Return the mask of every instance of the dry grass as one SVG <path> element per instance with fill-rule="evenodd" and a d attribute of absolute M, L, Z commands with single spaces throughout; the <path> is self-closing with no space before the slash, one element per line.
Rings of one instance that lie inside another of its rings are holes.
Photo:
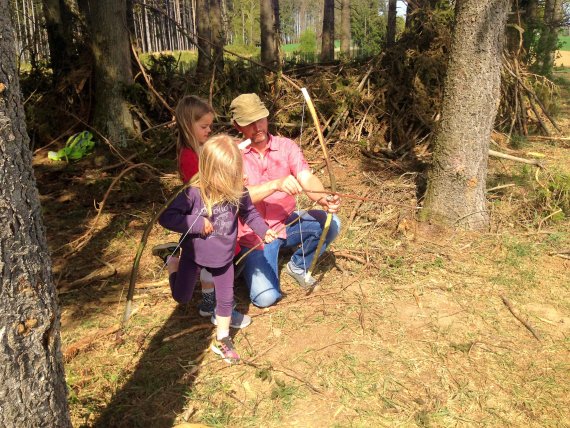
<path fill-rule="evenodd" d="M 177 307 L 170 298 L 165 273 L 147 249 L 141 263 L 135 314 L 124 332 L 108 334 L 121 318 L 132 258 L 151 209 L 147 200 L 121 200 L 123 192 L 115 192 L 92 243 L 79 253 L 67 257 L 54 253 L 55 274 L 61 286 L 105 267 L 103 260 L 117 268 L 117 275 L 61 293 L 64 352 L 90 334 L 94 338 L 67 356 L 66 373 L 74 426 L 171 426 L 185 421 L 200 422 L 210 426 L 301 426 L 306 427 L 357 426 L 570 426 L 570 261 L 561 253 L 570 249 L 569 221 L 545 221 L 538 231 L 536 220 L 526 215 L 534 210 L 539 219 L 547 215 L 529 204 L 533 190 L 532 175 L 490 196 L 493 225 L 486 234 L 452 233 L 414 222 L 413 211 L 395 205 L 345 200 L 341 216 L 345 228 L 331 251 L 321 260 L 321 288 L 307 297 L 283 274 L 284 301 L 265 311 L 251 306 L 240 282 L 236 291 L 240 309 L 255 318 L 252 325 L 234 336 L 246 363 L 229 367 L 207 350 L 213 330 L 196 313 L 197 298 L 187 307 Z M 365 159 L 338 144 L 333 151 L 340 190 L 415 205 L 413 176 L 402 175 L 389 164 Z M 90 201 L 81 201 L 80 194 L 58 202 L 58 195 L 75 190 L 70 180 L 68 190 L 58 190 L 42 183 L 49 171 L 38 168 L 51 246 L 56 248 L 80 234 Z M 568 172 L 568 151 L 554 144 L 534 142 L 523 150 L 543 152 L 551 167 Z M 523 176 L 520 165 L 493 160 L 489 179 L 493 184 Z M 159 204 L 160 190 L 174 183 L 148 183 L 139 177 L 144 184 L 126 183 Z M 500 297 L 508 297 L 519 314 L 538 331 L 540 342 L 507 310 Z M 148 245 L 175 237 L 156 227 Z M 60 213 L 62 204 L 81 221 L 74 225 Z M 200 328 L 172 340 L 163 340 L 196 324 Z"/>

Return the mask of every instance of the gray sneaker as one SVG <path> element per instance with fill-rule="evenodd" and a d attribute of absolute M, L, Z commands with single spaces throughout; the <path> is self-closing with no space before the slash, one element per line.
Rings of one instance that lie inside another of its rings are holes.
<path fill-rule="evenodd" d="M 250 325 L 252 321 L 251 317 L 247 315 L 240 313 L 233 308 L 230 323 L 230 327 L 240 329 L 244 328 Z M 211 316 L 211 320 L 212 324 L 217 325 L 217 322 L 215 314 Z"/>
<path fill-rule="evenodd" d="M 166 264 L 167 256 L 180 256 L 180 247 L 178 243 L 174 242 L 156 245 L 152 249 L 152 254 L 162 259 Z"/>
<path fill-rule="evenodd" d="M 289 261 L 286 266 L 286 273 L 296 280 L 300 287 L 304 289 L 304 290 L 308 290 L 312 289 L 315 285 L 317 281 L 314 277 L 310 276 L 307 279 L 303 269 L 298 268 L 294 265 L 292 261 Z"/>

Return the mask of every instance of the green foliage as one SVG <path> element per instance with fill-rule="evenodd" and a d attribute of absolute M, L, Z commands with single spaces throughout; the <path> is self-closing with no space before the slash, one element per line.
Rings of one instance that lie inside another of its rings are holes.
<path fill-rule="evenodd" d="M 527 137 L 523 135 L 516 134 L 512 134 L 509 142 L 509 146 L 513 149 L 518 150 L 524 147 L 524 146 L 527 142 Z"/>
<path fill-rule="evenodd" d="M 81 159 L 92 151 L 95 145 L 92 132 L 84 131 L 69 137 L 64 147 L 57 152 L 51 151 L 48 152 L 48 159 L 55 161 L 60 161 L 64 160 L 68 162 Z"/>
<path fill-rule="evenodd" d="M 570 216 L 570 176 L 561 172 L 552 172 L 547 183 L 539 188 L 537 195 L 536 206 L 542 206 L 548 212 L 551 221 L 561 221 Z"/>
<path fill-rule="evenodd" d="M 559 36 L 559 49 L 565 51 L 570 51 L 570 35 L 566 35 L 562 36 L 563 35 Z"/>
<path fill-rule="evenodd" d="M 386 30 L 387 18 L 385 14 L 379 15 L 376 3 L 361 0 L 351 2 L 351 36 L 354 41 L 360 48 L 360 54 L 364 56 L 376 55 L 380 52 L 386 36 Z"/>
<path fill-rule="evenodd" d="M 259 57 L 260 53 L 260 48 L 252 45 L 240 44 L 233 44 L 226 46 L 226 49 L 232 52 L 245 57 Z"/>
<path fill-rule="evenodd" d="M 295 398 L 300 395 L 298 387 L 291 385 L 286 384 L 285 382 L 275 378 L 275 385 L 271 392 L 271 399 L 280 402 L 283 407 L 288 410 L 292 407 L 292 404 Z"/>
<path fill-rule="evenodd" d="M 553 169 L 543 176 L 536 175 L 533 169 L 525 164 L 521 169 L 521 173 L 515 178 L 515 182 L 521 185 L 529 188 L 528 199 L 521 211 L 521 216 L 534 223 L 539 227 L 549 223 L 562 221 L 570 217 L 570 175 Z"/>
<path fill-rule="evenodd" d="M 299 49 L 298 54 L 300 54 L 304 60 L 309 62 L 313 62 L 317 51 L 317 43 L 316 34 L 312 29 L 307 29 L 300 35 Z"/>

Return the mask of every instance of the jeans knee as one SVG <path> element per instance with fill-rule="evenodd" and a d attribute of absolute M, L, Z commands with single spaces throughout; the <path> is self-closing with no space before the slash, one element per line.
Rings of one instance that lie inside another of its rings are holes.
<path fill-rule="evenodd" d="M 251 295 L 251 301 L 254 305 L 258 307 L 263 308 L 271 306 L 281 299 L 282 295 L 278 290 L 274 289 L 268 289 L 256 294 L 255 296 Z"/>

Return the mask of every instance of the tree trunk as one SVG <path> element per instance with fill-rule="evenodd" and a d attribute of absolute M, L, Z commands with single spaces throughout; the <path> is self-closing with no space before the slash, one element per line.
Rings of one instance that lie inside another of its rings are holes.
<path fill-rule="evenodd" d="M 395 44 L 397 15 L 397 0 L 389 0 L 388 8 L 388 12 L 386 42 L 386 47 L 389 48 Z"/>
<path fill-rule="evenodd" d="M 351 34 L 350 11 L 350 0 L 341 0 L 341 25 L 340 48 L 341 53 L 345 58 L 350 58 L 351 54 L 350 50 L 351 40 Z"/>
<path fill-rule="evenodd" d="M 111 140 L 112 144 L 124 147 L 127 143 L 127 139 L 134 135 L 134 128 L 133 119 L 124 96 L 125 87 L 133 84 L 131 65 L 130 44 L 126 13 L 126 0 L 90 0 L 89 26 L 91 37 L 91 47 L 94 65 L 95 104 L 93 118 L 94 126 Z"/>
<path fill-rule="evenodd" d="M 211 37 L 213 45 L 211 51 L 213 56 L 214 66 L 219 70 L 223 70 L 224 62 L 224 56 L 225 34 L 222 19 L 221 5 L 220 0 L 210 0 L 210 21 Z"/>
<path fill-rule="evenodd" d="M 488 227 L 489 219 L 485 195 L 489 142 L 494 123 L 500 94 L 500 71 L 506 21 L 510 6 L 510 0 L 463 0 L 456 3 L 456 23 L 451 47 L 450 58 L 445 84 L 441 123 L 434 136 L 434 149 L 432 165 L 428 177 L 428 183 L 422 217 L 441 223 L 473 230 Z"/>
<path fill-rule="evenodd" d="M 272 0 L 260 0 L 260 19 L 261 41 L 261 59 L 262 63 L 270 67 L 277 67 L 279 63 L 278 52 L 277 48 L 276 27 L 273 4 Z"/>
<path fill-rule="evenodd" d="M 50 63 L 53 73 L 54 81 L 57 81 L 61 76 L 65 76 L 70 69 L 72 63 L 73 51 L 73 44 L 72 31 L 70 31 L 71 22 L 64 22 L 65 11 L 66 5 L 62 0 L 43 0 L 43 12 L 44 12 L 50 55 Z"/>
<path fill-rule="evenodd" d="M 274 21 L 274 32 L 275 34 L 274 55 L 277 61 L 275 68 L 281 70 L 281 59 L 280 52 L 282 40 L 282 33 L 280 17 L 280 11 L 279 0 L 272 0 L 273 13 Z"/>
<path fill-rule="evenodd" d="M 0 426 L 12 427 L 70 427 L 61 350 L 59 311 L 51 271 L 51 263 L 46 241 L 39 198 L 32 168 L 32 158 L 28 139 L 16 65 L 15 43 L 7 0 L 0 0 L 0 99 L 0 219 L 0 265 L 2 272 L 0 281 Z"/>
<path fill-rule="evenodd" d="M 321 56 L 321 62 L 329 62 L 334 61 L 334 0 L 324 0 L 323 19 L 322 41 Z"/>
<path fill-rule="evenodd" d="M 211 66 L 211 46 L 210 42 L 211 40 L 209 26 L 209 0 L 196 0 L 196 6 L 197 10 L 196 14 L 197 16 L 196 20 L 198 41 L 198 51 L 197 70 L 197 74 L 202 75 L 210 74 Z"/>

